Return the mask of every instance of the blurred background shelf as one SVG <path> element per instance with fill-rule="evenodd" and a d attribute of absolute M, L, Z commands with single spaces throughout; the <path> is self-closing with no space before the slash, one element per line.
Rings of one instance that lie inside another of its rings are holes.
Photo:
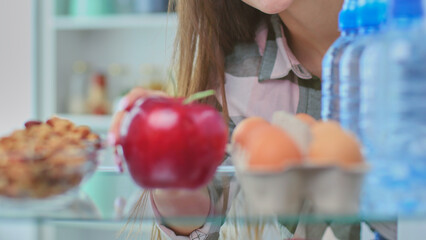
<path fill-rule="evenodd" d="M 144 28 L 166 28 L 168 27 L 173 28 L 177 27 L 177 17 L 175 13 L 145 13 L 147 14 L 110 15 L 95 17 L 87 17 L 57 16 L 55 20 L 54 26 L 56 30 L 64 31 L 79 30 L 91 30 L 114 29 Z"/>
<path fill-rule="evenodd" d="M 168 13 L 164 6 L 161 11 L 149 11 L 143 12 L 132 9 L 128 12 L 118 12 L 114 11 L 102 14 L 78 14 L 71 12 L 71 0 L 48 0 L 39 2 L 35 44 L 37 48 L 35 59 L 38 64 L 35 68 L 36 76 L 34 92 L 35 100 L 33 104 L 35 114 L 34 118 L 45 120 L 54 115 L 69 119 L 79 125 L 86 125 L 105 136 L 111 122 L 111 116 L 103 116 L 89 115 L 94 111 L 72 111 L 70 105 L 76 98 L 82 103 L 80 109 L 87 108 L 87 101 L 94 88 L 95 76 L 103 76 L 106 84 L 103 88 L 103 96 L 101 101 L 105 101 L 107 108 L 105 112 L 112 113 L 114 105 L 124 94 L 136 86 L 148 87 L 166 84 L 169 77 L 170 65 L 178 19 L 176 12 Z M 83 89 L 78 96 L 75 89 Z M 74 115 L 74 113 L 81 113 L 87 115 Z M 166 1 L 162 1 L 161 5 L 165 5 Z"/>

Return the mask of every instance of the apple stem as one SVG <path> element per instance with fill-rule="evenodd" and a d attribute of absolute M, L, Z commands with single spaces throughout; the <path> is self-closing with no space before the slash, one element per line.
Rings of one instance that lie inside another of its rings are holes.
<path fill-rule="evenodd" d="M 215 95 L 216 91 L 214 90 L 208 90 L 204 91 L 198 92 L 190 96 L 183 101 L 183 104 L 189 104 L 193 102 L 194 101 L 206 98 L 207 97 Z"/>

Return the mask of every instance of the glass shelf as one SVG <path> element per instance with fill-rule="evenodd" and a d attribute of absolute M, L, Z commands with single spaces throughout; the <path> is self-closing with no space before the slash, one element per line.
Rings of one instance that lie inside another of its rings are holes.
<path fill-rule="evenodd" d="M 70 223 L 74 222 L 113 223 L 125 223 L 129 221 L 144 221 L 151 222 L 155 220 L 154 216 L 150 215 L 134 219 L 128 215 L 123 215 L 122 217 L 110 216 L 106 216 L 102 217 L 93 202 L 85 196 L 77 200 L 67 207 L 61 210 L 43 211 L 20 209 L 7 209 L 1 208 L 0 221 L 16 221 L 25 220 L 48 221 L 66 222 Z M 378 222 L 382 223 L 387 222 L 395 222 L 400 219 L 404 219 L 426 221 L 426 216 L 409 216 L 399 217 L 372 215 L 313 215 L 286 216 L 282 215 L 243 216 L 210 216 L 207 221 L 221 222 L 225 220 L 229 220 L 244 223 L 255 223 L 260 220 L 268 222 L 276 220 L 282 223 L 289 224 L 299 223 L 310 224 L 329 222 L 341 224 L 347 224 L 365 222 Z M 170 218 L 168 220 L 178 220 L 183 222 L 187 221 L 202 220 L 206 218 L 193 216 L 180 216 L 182 217 Z"/>
<path fill-rule="evenodd" d="M 67 199 L 71 199 L 66 206 L 58 207 L 55 208 L 51 201 L 55 202 L 62 201 L 62 199 L 56 199 L 32 203 L 0 200 L 0 221 L 9 221 L 32 220 L 44 222 L 54 221 L 80 224 L 85 222 L 100 223 L 106 224 L 111 223 L 117 223 L 124 224 L 129 221 L 145 221 L 152 222 L 155 218 L 149 206 L 145 209 L 146 213 L 143 217 L 139 217 L 133 220 L 130 216 L 131 210 L 142 192 L 143 191 L 133 184 L 129 175 L 125 173 L 118 173 L 115 167 L 104 166 L 99 168 L 92 178 L 77 192 L 70 193 Z M 349 215 L 335 215 L 303 214 L 298 216 L 290 215 L 258 215 L 254 214 L 229 216 L 215 216 L 208 219 L 210 221 L 224 221 L 225 219 L 245 223 L 256 222 L 260 219 L 263 221 L 277 221 L 290 224 L 299 222 L 310 224 L 323 222 L 346 223 L 373 222 L 394 222 L 400 219 L 420 220 L 422 221 L 426 220 L 426 215 L 418 214 L 409 214 L 404 216 L 380 215 L 378 214 L 360 213 Z M 216 180 L 222 176 L 233 177 L 235 172 L 233 166 L 223 166 L 218 168 Z M 190 216 L 183 216 L 178 219 L 183 222 L 196 220 L 198 217 Z M 128 204 L 121 205 L 120 206 L 119 202 Z"/>

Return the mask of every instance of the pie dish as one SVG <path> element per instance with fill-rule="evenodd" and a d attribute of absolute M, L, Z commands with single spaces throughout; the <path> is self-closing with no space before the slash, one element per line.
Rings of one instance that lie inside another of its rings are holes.
<path fill-rule="evenodd" d="M 0 139 L 0 195 L 4 197 L 18 199 L 43 199 L 66 193 L 70 190 L 80 185 L 83 179 L 93 173 L 97 165 L 97 153 L 101 146 L 99 136 L 91 131 L 87 126 L 77 126 L 68 120 L 54 117 L 45 122 L 32 121 L 25 124 L 25 129 L 15 131 L 10 135 Z"/>

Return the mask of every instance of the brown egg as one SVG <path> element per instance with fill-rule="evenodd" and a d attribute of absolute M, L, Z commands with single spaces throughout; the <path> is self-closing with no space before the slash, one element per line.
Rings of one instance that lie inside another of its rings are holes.
<path fill-rule="evenodd" d="M 232 136 L 232 142 L 239 144 L 242 148 L 246 147 L 247 143 L 251 137 L 250 136 L 252 133 L 259 129 L 259 127 L 266 126 L 270 125 L 267 121 L 262 118 L 258 117 L 249 117 L 251 118 L 247 118 L 238 124 L 234 130 Z"/>
<path fill-rule="evenodd" d="M 311 163 L 319 165 L 337 165 L 345 167 L 351 167 L 362 163 L 363 159 L 361 151 L 361 147 L 354 135 L 345 131 L 335 122 L 330 121 L 328 122 L 320 122 L 313 125 L 312 128 L 313 140 L 309 148 L 308 159 Z"/>
<path fill-rule="evenodd" d="M 288 167 L 300 164 L 302 163 L 302 153 L 293 139 L 278 127 L 270 125 L 266 127 L 262 127 L 259 131 L 254 132 L 249 143 L 246 148 L 249 158 L 248 164 L 250 169 L 256 170 L 275 171 L 280 171 Z"/>

